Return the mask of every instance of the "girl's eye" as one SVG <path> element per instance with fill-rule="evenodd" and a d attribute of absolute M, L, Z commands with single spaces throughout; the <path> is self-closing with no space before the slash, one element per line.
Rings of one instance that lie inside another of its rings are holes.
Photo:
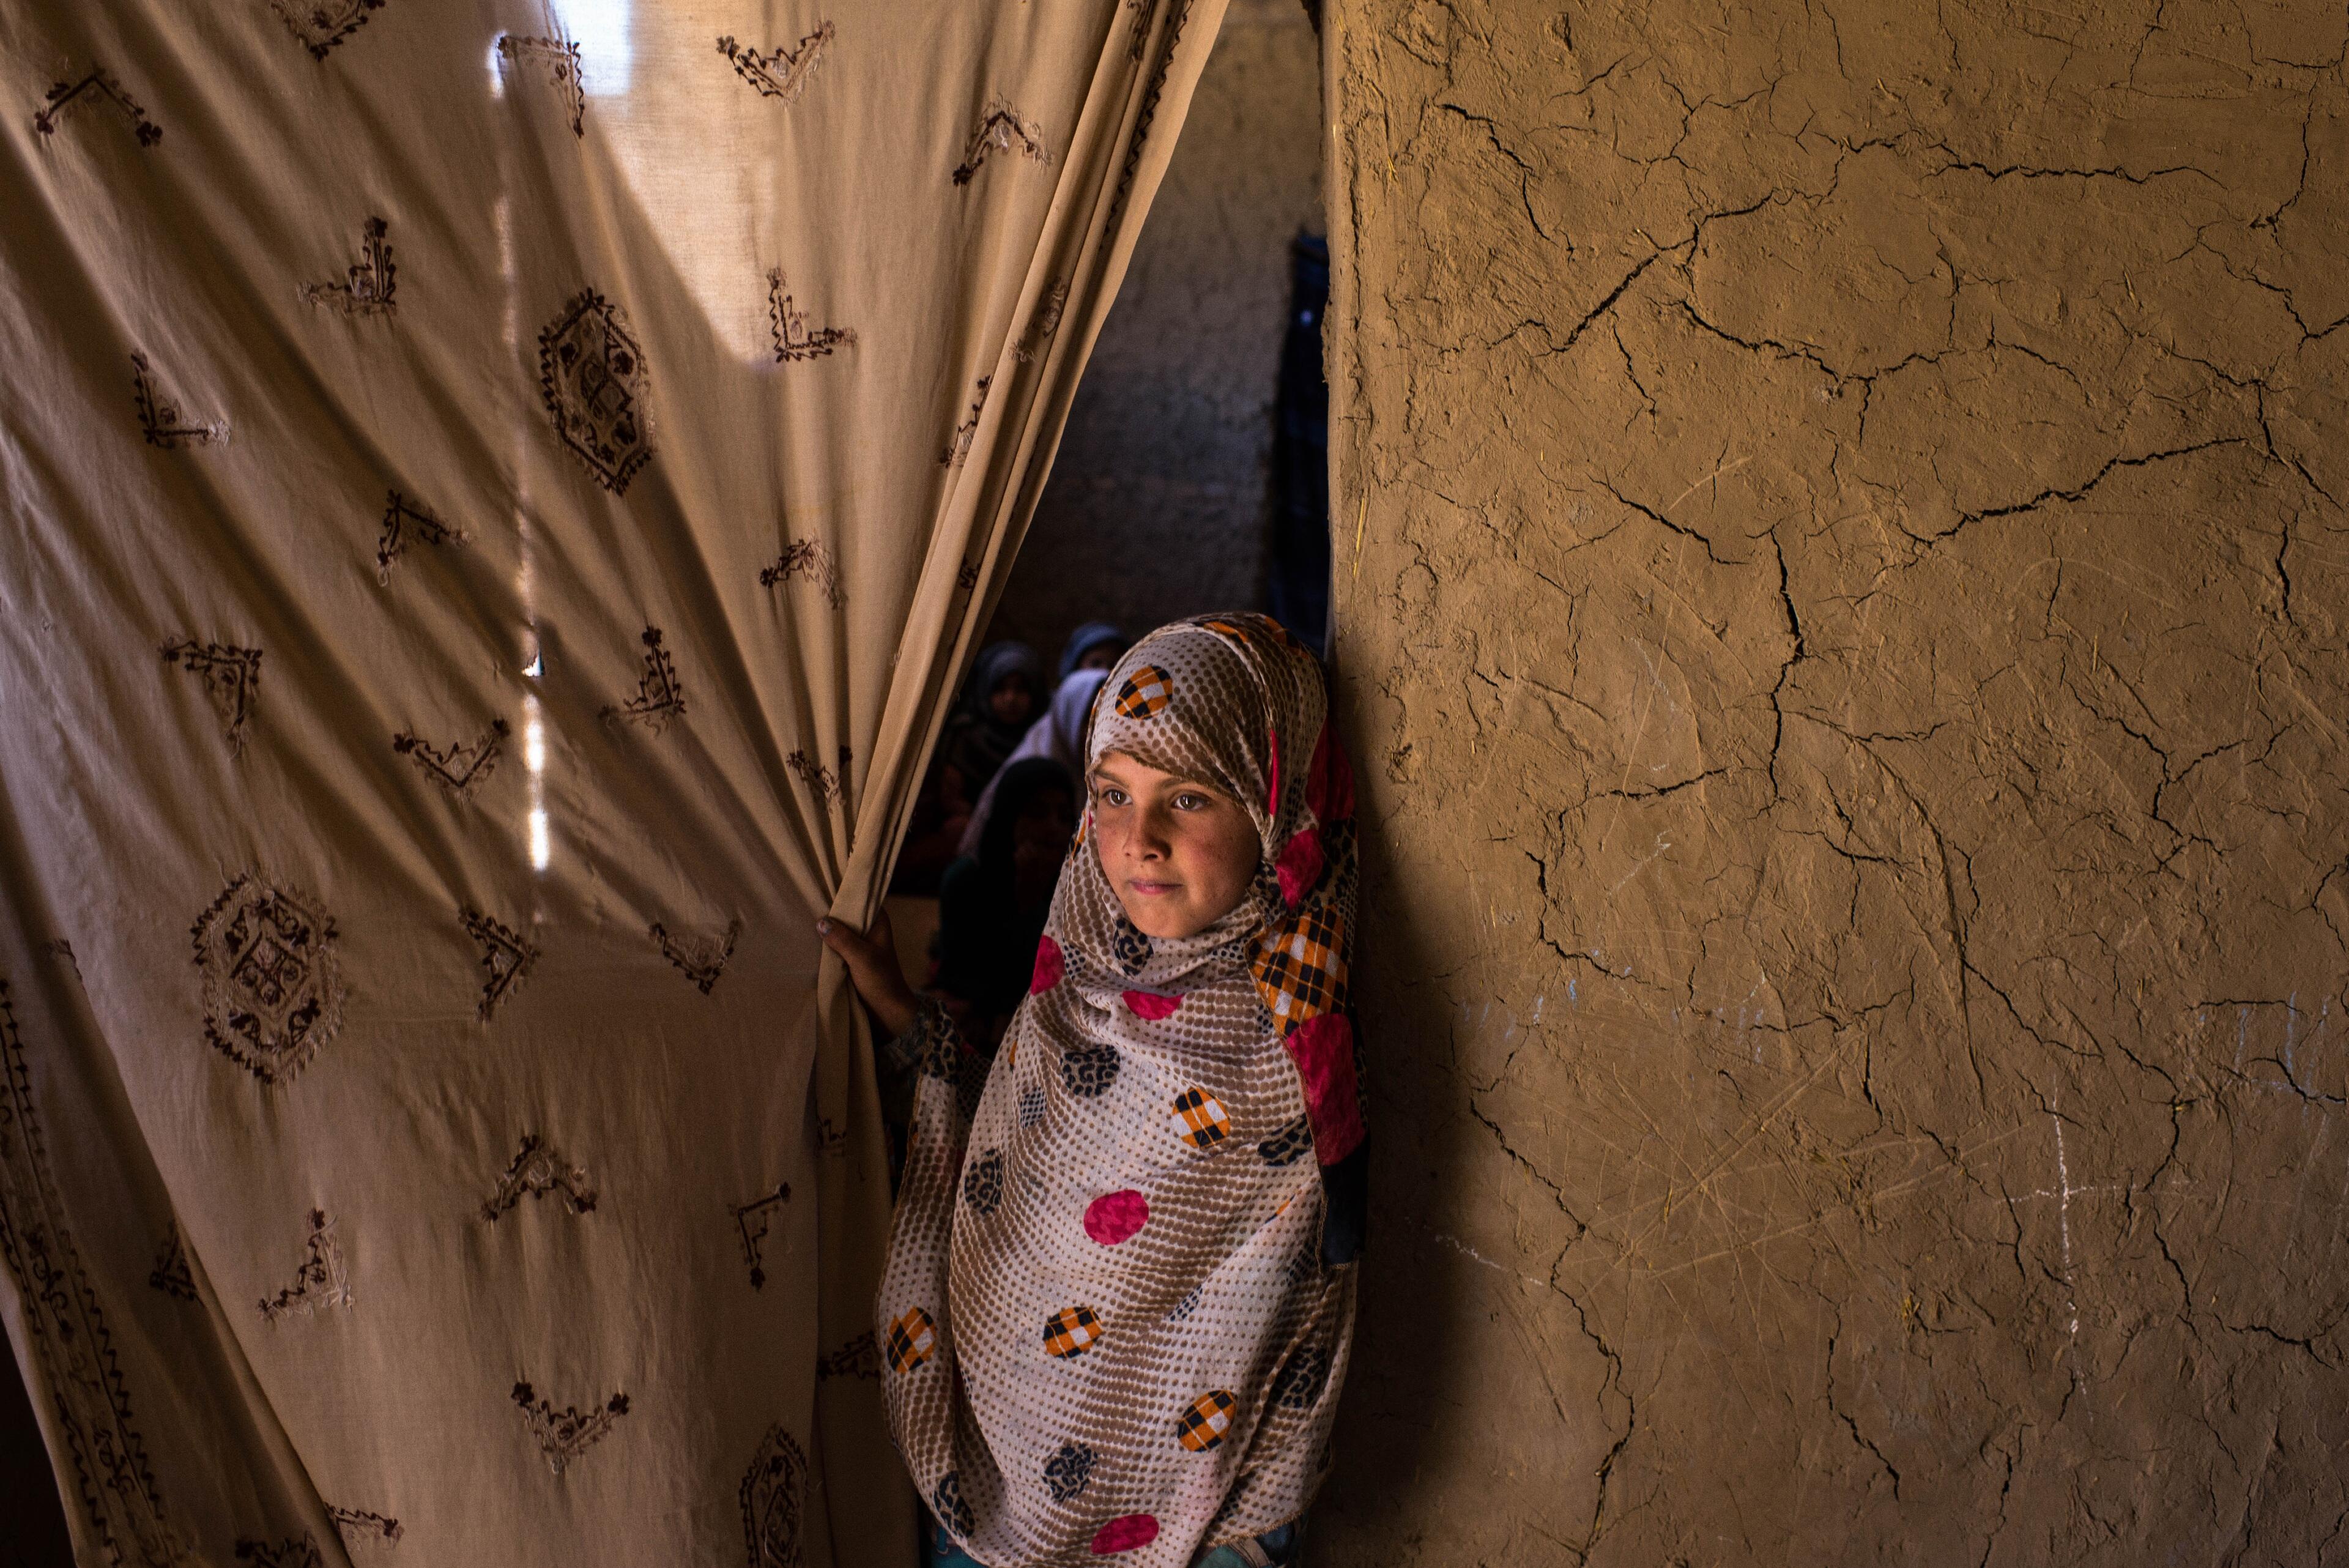
<path fill-rule="evenodd" d="M 1195 792 L 1184 792 L 1176 796 L 1174 803 L 1179 809 L 1189 811 L 1204 809 L 1208 804 L 1206 797 Z"/>
<path fill-rule="evenodd" d="M 1098 796 L 1099 803 L 1104 805 L 1114 806 L 1124 805 L 1126 798 L 1123 791 L 1112 786 L 1100 786 Z"/>

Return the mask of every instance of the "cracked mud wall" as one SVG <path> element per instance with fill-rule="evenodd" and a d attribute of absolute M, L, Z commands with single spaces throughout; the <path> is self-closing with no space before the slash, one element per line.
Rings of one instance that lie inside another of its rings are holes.
<path fill-rule="evenodd" d="M 1323 53 L 1337 296 L 1330 317 L 1340 696 L 1371 823 L 1359 982 L 1373 1079 L 1378 1231 L 1338 1461 L 1315 1532 L 1334 1563 L 2307 1563 L 2347 1559 L 2349 961 L 2349 15 L 2340 4 L 1876 5 L 1329 0 Z"/>
<path fill-rule="evenodd" d="M 1321 233 L 1319 90 L 1315 35 L 1299 0 L 1232 0 L 1117 299 L 1083 373 L 1048 484 L 991 622 L 990 636 L 1027 638 L 1050 657 L 1080 621 L 1106 618 L 1139 633 L 1185 615 L 1266 605 L 1271 410 L 1290 295 L 1290 243 L 1301 228 Z"/>

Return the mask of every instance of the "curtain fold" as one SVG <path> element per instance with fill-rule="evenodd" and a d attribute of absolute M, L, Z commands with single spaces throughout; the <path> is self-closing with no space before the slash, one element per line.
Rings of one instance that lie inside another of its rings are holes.
<path fill-rule="evenodd" d="M 86 1563 L 744 1560 L 761 1565 L 911 1561 L 913 1505 L 881 1417 L 869 1309 L 887 1228 L 887 1178 L 863 1020 L 810 929 L 818 911 L 869 919 L 943 713 L 1008 568 L 1223 11 L 1219 0 L 1046 0 L 999 9 L 606 0 L 285 0 L 75 8 L 0 0 L 0 1302 Z"/>

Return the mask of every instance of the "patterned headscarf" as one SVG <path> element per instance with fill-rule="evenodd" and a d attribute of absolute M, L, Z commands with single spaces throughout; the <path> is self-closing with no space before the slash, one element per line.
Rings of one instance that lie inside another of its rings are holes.
<path fill-rule="evenodd" d="M 876 1326 L 885 1345 L 885 1391 L 895 1439 L 935 1516 L 976 1558 L 999 1565 L 1119 1563 L 1184 1568 L 1199 1550 L 1262 1534 L 1301 1514 L 1327 1463 L 1329 1430 L 1352 1340 L 1364 1157 L 1346 976 L 1356 881 L 1350 772 L 1327 720 L 1318 661 L 1268 618 L 1237 614 L 1175 623 L 1129 651 L 1101 690 L 1084 753 L 1088 767 L 1109 751 L 1223 790 L 1246 806 L 1259 830 L 1258 874 L 1237 908 L 1192 938 L 1154 940 L 1129 922 L 1097 860 L 1089 809 L 1061 878 L 1031 985 L 988 1074 L 933 1011 Z"/>

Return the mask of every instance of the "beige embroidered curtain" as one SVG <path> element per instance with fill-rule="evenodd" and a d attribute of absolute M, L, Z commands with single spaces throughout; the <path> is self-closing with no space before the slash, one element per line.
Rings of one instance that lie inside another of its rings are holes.
<path fill-rule="evenodd" d="M 122 0 L 100 7 L 0 0 L 0 1297 L 85 1563 L 910 1563 L 912 1505 L 881 1421 L 868 1315 L 888 1205 L 866 1044 L 811 920 L 874 909 L 925 752 L 1005 571 L 1223 10 L 1219 0 L 1039 0 L 828 7 L 810 0 Z"/>

